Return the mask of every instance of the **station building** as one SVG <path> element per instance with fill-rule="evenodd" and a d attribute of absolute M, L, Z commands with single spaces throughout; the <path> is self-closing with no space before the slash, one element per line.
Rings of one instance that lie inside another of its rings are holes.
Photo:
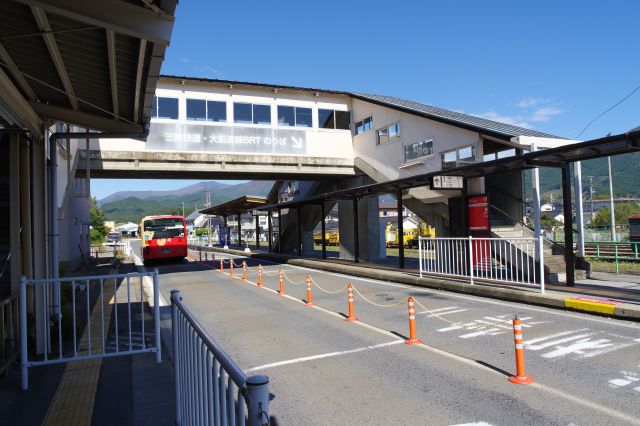
<path fill-rule="evenodd" d="M 161 76 L 153 100 L 150 132 L 146 141 L 129 140 L 97 140 L 92 142 L 89 165 L 92 176 L 272 179 L 277 180 L 277 198 L 272 194 L 271 203 L 289 202 L 335 190 L 423 175 L 464 165 L 517 155 L 530 151 L 533 144 L 540 148 L 555 147 L 575 142 L 557 136 L 394 97 L 312 88 L 177 76 Z M 514 228 L 523 233 L 523 182 L 521 171 L 506 172 L 500 175 L 468 179 L 463 195 L 486 194 L 491 201 L 496 233 L 513 234 Z M 436 229 L 438 236 L 467 236 L 467 229 L 461 229 L 463 189 L 435 190 L 423 185 L 402 194 L 404 205 Z M 297 217 L 298 211 L 283 209 L 274 249 L 283 252 L 297 252 L 298 221 L 302 234 L 302 254 L 313 250 L 313 231 L 321 219 L 318 209 L 308 208 Z M 358 204 L 360 258 L 374 261 L 385 256 L 384 234 L 378 216 L 378 196 L 362 197 Z M 348 231 L 354 227 L 352 203 L 338 201 L 341 233 L 341 257 L 352 260 L 354 242 Z M 328 203 L 324 212 L 329 212 L 336 203 Z"/>

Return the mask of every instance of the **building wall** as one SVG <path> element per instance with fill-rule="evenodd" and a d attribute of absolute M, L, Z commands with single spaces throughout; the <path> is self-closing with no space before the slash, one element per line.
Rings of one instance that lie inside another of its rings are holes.
<path fill-rule="evenodd" d="M 353 159 L 353 148 L 350 130 L 323 129 L 318 127 L 318 108 L 346 111 L 351 110 L 351 100 L 349 96 L 321 93 L 317 96 L 312 92 L 279 89 L 276 93 L 272 89 L 248 86 L 235 86 L 231 88 L 225 84 L 188 82 L 183 85 L 178 82 L 163 79 L 159 83 L 155 94 L 160 97 L 179 98 L 179 120 L 173 120 L 152 118 L 152 133 L 154 123 L 185 124 L 225 127 L 260 128 L 290 130 L 306 134 L 307 153 L 300 156 L 307 157 L 319 157 Z M 200 99 L 226 102 L 227 114 L 227 123 L 197 121 L 186 120 L 186 99 Z M 238 124 L 233 122 L 233 102 L 252 103 L 271 106 L 271 125 Z M 278 126 L 277 105 L 304 107 L 312 109 L 313 127 L 309 128 L 284 126 Z M 91 150 L 145 151 L 147 143 L 129 139 L 112 139 L 110 140 L 98 140 L 91 144 Z M 288 155 L 286 152 L 273 155 Z"/>
<path fill-rule="evenodd" d="M 476 158 L 482 159 L 482 146 L 479 134 L 474 132 L 374 104 L 355 99 L 352 103 L 352 121 L 356 122 L 370 116 L 373 118 L 373 129 L 353 137 L 355 157 L 360 157 L 367 162 L 390 180 L 441 170 L 441 153 L 457 148 L 472 145 L 476 148 Z M 404 161 L 404 147 L 425 139 L 433 139 L 433 154 L 416 160 Z M 400 123 L 401 132 L 398 140 L 377 145 L 376 130 L 394 123 Z M 407 164 L 415 163 L 417 160 L 425 163 L 405 168 L 399 168 Z"/>

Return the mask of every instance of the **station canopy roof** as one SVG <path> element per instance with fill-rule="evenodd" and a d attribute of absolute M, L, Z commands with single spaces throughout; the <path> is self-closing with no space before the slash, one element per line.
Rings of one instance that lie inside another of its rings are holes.
<path fill-rule="evenodd" d="M 362 197 L 386 194 L 396 194 L 401 191 L 413 188 L 431 185 L 434 176 L 461 176 L 465 178 L 476 178 L 508 171 L 529 169 L 537 167 L 563 167 L 569 163 L 614 155 L 640 151 L 640 126 L 625 133 L 567 145 L 489 161 L 462 166 L 390 181 L 360 186 L 348 189 L 331 192 L 299 200 L 267 205 L 259 208 L 263 210 L 274 210 L 299 207 L 303 205 L 318 204 L 328 201 L 347 200 Z"/>
<path fill-rule="evenodd" d="M 140 132 L 150 121 L 153 98 L 165 51 L 172 33 L 177 0 L 2 0 L 0 4 L 0 128 L 22 128 L 40 135 L 44 126 L 59 121 L 99 131 L 126 132 Z"/>
<path fill-rule="evenodd" d="M 225 203 L 200 210 L 201 213 L 209 215 L 218 215 L 222 216 L 235 215 L 258 209 L 264 206 L 268 203 L 268 199 L 266 197 L 250 195 L 245 195 L 243 196 Z"/>

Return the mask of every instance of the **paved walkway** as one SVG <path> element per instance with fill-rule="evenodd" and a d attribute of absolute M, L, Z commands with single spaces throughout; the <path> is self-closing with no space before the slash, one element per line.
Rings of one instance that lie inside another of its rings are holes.
<path fill-rule="evenodd" d="M 154 353 L 82 361 L 30 369 L 30 389 L 26 392 L 20 391 L 20 371 L 17 362 L 5 377 L 0 380 L 0 425 L 26 425 L 168 425 L 175 424 L 173 367 L 167 359 L 167 351 L 163 349 L 164 358 L 162 363 L 156 363 Z M 88 352 L 89 341 L 93 350 L 102 350 L 102 341 L 100 315 L 100 304 L 96 303 L 91 313 L 92 320 L 90 337 L 87 329 L 83 332 L 78 345 L 79 353 Z M 115 339 L 109 334 L 111 313 L 115 310 L 113 285 L 107 285 L 105 280 L 104 303 L 106 344 Z M 121 285 L 117 291 L 119 300 L 127 300 L 126 287 Z M 145 319 L 147 330 L 153 330 L 151 314 L 146 311 Z M 136 269 L 132 263 L 127 263 L 121 268 L 121 272 L 130 272 Z M 139 294 L 135 291 L 131 295 L 132 302 L 141 300 Z M 89 272 L 105 272 L 104 267 Z M 127 309 L 124 305 L 118 309 Z"/>

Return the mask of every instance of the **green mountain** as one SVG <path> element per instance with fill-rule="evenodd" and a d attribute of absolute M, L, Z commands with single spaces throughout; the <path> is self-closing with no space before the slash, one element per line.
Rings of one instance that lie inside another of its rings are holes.
<path fill-rule="evenodd" d="M 220 204 L 245 195 L 266 196 L 273 186 L 273 181 L 250 181 L 250 182 L 234 185 L 221 185 L 217 182 L 210 182 L 214 185 L 208 185 L 207 181 L 195 185 L 201 185 L 201 190 L 194 191 L 192 186 L 172 191 L 160 191 L 161 195 L 149 194 L 149 191 L 142 191 L 139 197 L 135 191 L 124 192 L 124 199 L 119 195 L 113 194 L 100 201 L 99 204 L 107 219 L 117 222 L 140 222 L 141 218 L 147 215 L 172 214 L 182 214 L 182 203 L 184 202 L 186 216 L 196 209 L 204 208 L 205 196 L 204 191 L 208 188 L 211 192 L 211 201 L 213 205 Z"/>
<path fill-rule="evenodd" d="M 615 197 L 631 196 L 636 197 L 640 196 L 640 175 L 639 171 L 640 159 L 640 151 L 611 157 L 613 188 Z M 583 197 L 588 200 L 589 192 L 590 176 L 593 176 L 592 181 L 595 199 L 608 197 L 609 191 L 608 164 L 606 157 L 582 162 L 582 173 Z M 540 183 L 543 200 L 548 200 L 551 193 L 555 200 L 561 201 L 562 193 L 560 169 L 542 168 L 540 172 Z M 530 193 L 530 184 L 526 191 Z"/>

